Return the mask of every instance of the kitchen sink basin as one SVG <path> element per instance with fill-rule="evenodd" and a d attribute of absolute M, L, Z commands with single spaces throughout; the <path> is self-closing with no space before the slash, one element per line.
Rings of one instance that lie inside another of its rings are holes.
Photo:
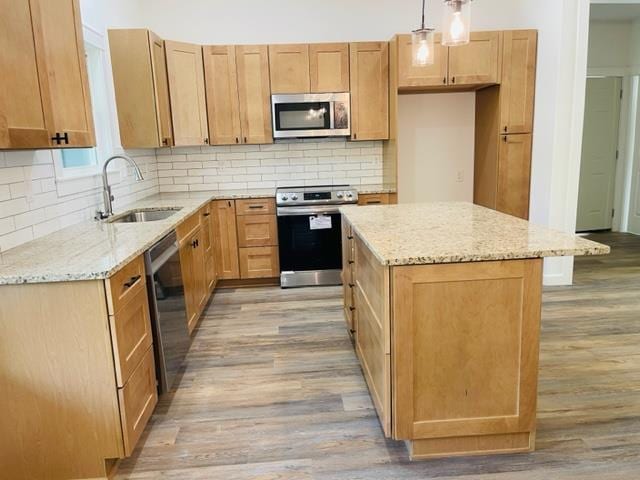
<path fill-rule="evenodd" d="M 109 223 L 140 223 L 158 221 L 166 219 L 175 214 L 175 213 L 181 209 L 146 209 L 134 210 L 127 213 L 116 216 L 108 220 Z"/>

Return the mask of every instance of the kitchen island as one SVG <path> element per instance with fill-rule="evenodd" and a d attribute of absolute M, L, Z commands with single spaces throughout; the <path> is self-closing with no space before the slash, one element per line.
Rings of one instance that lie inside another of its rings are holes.
<path fill-rule="evenodd" d="M 432 203 L 369 207 L 343 206 L 343 274 L 346 319 L 365 378 L 385 435 L 390 438 L 406 441 L 412 459 L 462 455 L 525 452 L 535 448 L 537 388 L 543 257 L 608 254 L 609 247 L 578 237 L 550 230 L 510 216 L 468 203 Z"/>

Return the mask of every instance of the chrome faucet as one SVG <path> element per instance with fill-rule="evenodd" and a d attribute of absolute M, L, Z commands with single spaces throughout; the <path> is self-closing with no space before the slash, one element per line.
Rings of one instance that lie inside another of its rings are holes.
<path fill-rule="evenodd" d="M 98 211 L 96 217 L 97 220 L 105 219 L 113 215 L 113 208 L 112 204 L 114 197 L 111 191 L 111 187 L 108 182 L 107 168 L 111 161 L 115 159 L 122 159 L 128 162 L 133 167 L 136 181 L 142 181 L 144 178 L 140 169 L 134 160 L 128 156 L 124 155 L 114 155 L 106 160 L 103 166 L 102 177 L 103 187 L 104 211 Z"/>

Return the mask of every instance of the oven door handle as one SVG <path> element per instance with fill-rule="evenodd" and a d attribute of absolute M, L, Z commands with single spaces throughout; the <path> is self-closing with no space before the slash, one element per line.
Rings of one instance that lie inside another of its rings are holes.
<path fill-rule="evenodd" d="M 313 205 L 315 206 L 281 207 L 277 208 L 277 216 L 308 216 L 326 214 L 326 215 L 333 214 L 339 214 L 339 207 L 334 205 L 327 206 L 323 206 Z"/>

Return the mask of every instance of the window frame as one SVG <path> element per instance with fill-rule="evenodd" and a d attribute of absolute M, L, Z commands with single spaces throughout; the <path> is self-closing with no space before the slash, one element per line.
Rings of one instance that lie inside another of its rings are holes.
<path fill-rule="evenodd" d="M 113 102 L 113 89 L 109 75 L 110 71 L 110 65 L 105 35 L 87 25 L 83 25 L 83 31 L 84 43 L 94 49 L 99 51 L 101 61 L 103 89 L 105 97 L 104 101 L 106 108 L 106 125 L 98 132 L 97 123 L 95 113 L 95 102 L 91 98 L 93 120 L 96 136 L 96 163 L 90 166 L 82 167 L 64 167 L 63 156 L 61 149 L 52 149 L 56 181 L 61 182 L 82 178 L 97 176 L 101 174 L 102 164 L 107 157 L 113 152 L 118 138 L 115 131 L 116 117 Z"/>

